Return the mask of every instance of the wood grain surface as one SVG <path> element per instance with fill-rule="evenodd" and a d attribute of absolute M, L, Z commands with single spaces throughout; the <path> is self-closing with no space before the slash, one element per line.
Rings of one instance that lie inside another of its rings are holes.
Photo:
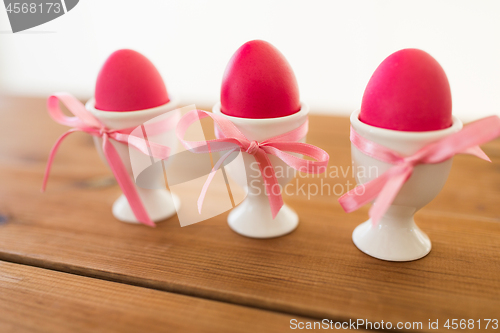
<path fill-rule="evenodd" d="M 17 332 L 45 332 L 49 333 L 66 332 L 247 332 L 283 332 L 289 330 L 291 318 L 306 323 L 312 321 L 307 319 L 235 305 L 149 289 L 22 265 L 0 262 L 0 329 L 2 333 Z"/>
<path fill-rule="evenodd" d="M 319 319 L 327 318 L 339 321 L 362 318 L 373 321 L 410 322 L 422 321 L 425 327 L 430 320 L 500 318 L 500 141 L 496 140 L 483 147 L 494 163 L 488 163 L 470 156 L 457 156 L 446 186 L 433 202 L 416 214 L 416 221 L 432 240 L 434 248 L 427 257 L 413 262 L 399 263 L 381 261 L 363 254 L 352 244 L 351 233 L 356 226 L 367 219 L 367 207 L 350 214 L 345 214 L 337 202 L 339 191 L 355 184 L 350 171 L 349 121 L 344 117 L 311 116 L 308 142 L 329 151 L 331 168 L 341 170 L 337 177 L 297 178 L 294 188 L 323 186 L 325 193 L 309 197 L 301 191 L 284 199 L 300 216 L 300 226 L 288 236 L 265 240 L 248 239 L 231 231 L 226 224 L 227 213 L 182 229 L 176 216 L 161 223 L 155 229 L 117 222 L 111 214 L 111 205 L 121 191 L 109 178 L 110 173 L 100 160 L 89 136 L 80 133 L 68 138 L 56 159 L 47 193 L 43 194 L 39 191 L 48 151 L 58 136 L 67 129 L 48 119 L 42 99 L 3 98 L 0 103 L 0 221 L 0 259 L 30 265 L 166 291 Z"/>

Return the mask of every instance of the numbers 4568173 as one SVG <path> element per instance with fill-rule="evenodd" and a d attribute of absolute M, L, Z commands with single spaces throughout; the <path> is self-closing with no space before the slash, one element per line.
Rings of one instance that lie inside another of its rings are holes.
<path fill-rule="evenodd" d="M 462 330 L 467 329 L 495 329 L 495 330 L 499 328 L 498 319 L 480 319 L 476 320 L 472 319 L 449 319 L 445 322 L 444 327 L 448 329 L 454 329 L 452 330 L 458 329 Z"/>
<path fill-rule="evenodd" d="M 9 13 L 50 13 L 52 12 L 56 14 L 62 12 L 61 3 L 40 3 L 39 4 L 35 3 L 9 3 L 5 10 Z"/>

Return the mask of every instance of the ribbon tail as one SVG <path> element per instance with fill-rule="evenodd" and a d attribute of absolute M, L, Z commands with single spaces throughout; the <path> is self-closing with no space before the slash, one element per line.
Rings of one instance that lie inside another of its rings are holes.
<path fill-rule="evenodd" d="M 387 182 L 389 178 L 389 172 L 386 172 L 379 177 L 378 177 L 366 183 L 358 185 L 355 188 L 341 196 L 338 200 L 341 206 L 346 213 L 350 213 L 358 209 L 366 204 L 375 200 Z"/>
<path fill-rule="evenodd" d="M 265 151 L 260 148 L 254 156 L 259 165 L 262 177 L 264 181 L 273 219 L 275 218 L 284 204 L 281 194 L 281 188 L 278 193 L 275 192 L 275 186 L 279 186 L 273 167 Z M 267 170 L 267 169 L 271 168 L 271 171 Z"/>
<path fill-rule="evenodd" d="M 103 135 L 103 151 L 109 165 L 132 210 L 138 221 L 146 225 L 153 227 L 155 226 L 154 222 L 150 218 L 142 203 L 138 193 L 121 159 L 116 150 L 110 141 L 108 135 Z"/>
<path fill-rule="evenodd" d="M 371 208 L 370 207 L 369 215 L 372 221 L 372 225 L 376 226 L 379 221 L 387 211 L 390 206 L 399 192 L 401 188 L 412 173 L 413 168 L 409 166 L 405 166 L 403 169 L 395 170 L 394 174 L 389 177 L 386 183 L 378 195 L 377 198 Z"/>
<path fill-rule="evenodd" d="M 466 149 L 461 153 L 466 154 L 472 155 L 487 161 L 490 162 L 492 161 L 490 159 L 479 146 L 475 146 Z"/>
<path fill-rule="evenodd" d="M 50 152 L 42 184 L 41 192 L 45 192 L 53 161 L 60 145 L 65 138 L 70 134 L 75 132 L 79 130 L 77 129 L 71 129 L 59 137 L 58 139 L 52 148 Z"/>
<path fill-rule="evenodd" d="M 412 171 L 411 167 L 405 166 L 401 170 L 401 167 L 395 166 L 384 173 L 380 176 L 366 183 L 359 185 L 339 198 L 338 200 L 343 209 L 348 213 L 350 213 L 358 209 L 366 204 L 375 200 L 376 201 L 370 210 L 370 216 L 375 224 L 385 212 L 392 202 L 402 186 L 408 178 Z"/>
<path fill-rule="evenodd" d="M 217 162 L 214 166 L 203 186 L 202 190 L 198 199 L 197 203 L 199 214 L 201 214 L 202 207 L 203 205 L 204 199 L 208 190 L 208 188 L 216 173 L 222 164 L 230 154 L 236 151 L 236 150 L 240 148 L 238 147 L 231 150 L 222 156 Z"/>

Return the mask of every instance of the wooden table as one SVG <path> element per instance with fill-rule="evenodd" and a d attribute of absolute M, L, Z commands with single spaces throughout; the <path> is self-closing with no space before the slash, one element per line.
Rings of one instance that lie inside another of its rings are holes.
<path fill-rule="evenodd" d="M 67 139 L 56 158 L 47 193 L 39 193 L 48 153 L 53 143 L 67 128 L 54 123 L 47 114 L 44 99 L 1 97 L 0 106 L 0 332 L 130 332 L 238 332 L 290 331 L 290 321 L 311 322 L 326 319 L 336 322 L 364 320 L 394 324 L 422 322 L 422 329 L 413 326 L 414 331 L 429 331 L 428 322 L 439 320 L 439 331 L 449 331 L 443 326 L 448 319 L 473 319 L 477 324 L 477 320 L 500 318 L 500 140 L 489 143 L 482 147 L 492 160 L 491 164 L 470 156 L 457 156 L 446 186 L 433 202 L 416 214 L 416 221 L 433 241 L 433 249 L 427 257 L 413 262 L 399 263 L 377 260 L 362 253 L 352 244 L 351 234 L 355 226 L 367 219 L 367 207 L 350 214 L 344 213 L 337 201 L 338 195 L 317 195 L 310 198 L 302 194 L 285 197 L 285 201 L 297 211 L 301 220 L 298 228 L 286 237 L 264 240 L 248 239 L 231 231 L 226 223 L 227 213 L 197 224 L 181 228 L 177 216 L 158 224 L 157 228 L 125 224 L 114 220 L 110 207 L 121 191 L 110 178 L 110 172 L 100 160 L 89 136 L 85 134 L 75 134 Z M 330 166 L 346 169 L 350 164 L 349 122 L 346 117 L 310 116 L 309 142 L 325 149 L 330 155 Z M 345 185 L 347 181 L 354 182 L 351 174 L 336 177 L 298 179 L 299 184 Z"/>

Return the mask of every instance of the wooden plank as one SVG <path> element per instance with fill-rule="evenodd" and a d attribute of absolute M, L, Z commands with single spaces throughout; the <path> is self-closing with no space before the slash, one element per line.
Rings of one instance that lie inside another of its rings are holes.
<path fill-rule="evenodd" d="M 13 332 L 48 332 L 52 333 L 63 332 L 239 332 L 275 332 L 288 331 L 292 319 L 306 323 L 312 320 L 303 318 L 229 304 L 101 280 L 0 261 L 0 331 L 4 333 Z"/>
<path fill-rule="evenodd" d="M 99 159 L 89 139 L 83 134 L 76 134 L 65 143 L 56 161 L 48 193 L 41 195 L 39 190 L 46 154 L 54 140 L 64 129 L 47 119 L 40 104 L 29 109 L 17 107 L 10 113 L 5 108 L 1 112 L 11 118 L 24 117 L 37 125 L 19 125 L 18 131 L 9 130 L 8 120 L 0 124 L 0 134 L 4 130 L 21 140 L 11 145 L 0 139 L 0 212 L 9 220 L 0 226 L 0 258 L 23 263 L 159 289 L 321 319 L 328 318 L 339 320 L 364 318 L 374 321 L 425 321 L 429 320 L 497 318 L 500 311 L 500 207 L 497 202 L 500 185 L 500 146 L 498 140 L 484 146 L 494 163 L 490 164 L 468 156 L 457 156 L 447 184 L 435 201 L 416 215 L 417 222 L 433 241 L 433 250 L 425 259 L 407 263 L 393 263 L 376 260 L 361 253 L 352 245 L 351 234 L 354 227 L 367 218 L 367 208 L 351 214 L 345 214 L 336 201 L 337 195 L 319 195 L 309 198 L 302 193 L 284 198 L 301 216 L 299 228 L 287 237 L 265 240 L 247 239 L 232 232 L 226 225 L 227 213 L 182 229 L 175 217 L 161 224 L 155 229 L 118 223 L 111 215 L 110 206 L 119 193 L 117 186 L 98 186 L 107 183 L 97 181 L 110 174 Z M 311 116 L 309 142 L 326 149 L 331 157 L 330 166 L 347 169 L 350 165 L 349 127 L 347 118 Z M 323 180 L 331 186 L 344 186 L 353 177 L 340 175 Z M 298 178 L 298 185 L 321 184 L 321 178 Z"/>

